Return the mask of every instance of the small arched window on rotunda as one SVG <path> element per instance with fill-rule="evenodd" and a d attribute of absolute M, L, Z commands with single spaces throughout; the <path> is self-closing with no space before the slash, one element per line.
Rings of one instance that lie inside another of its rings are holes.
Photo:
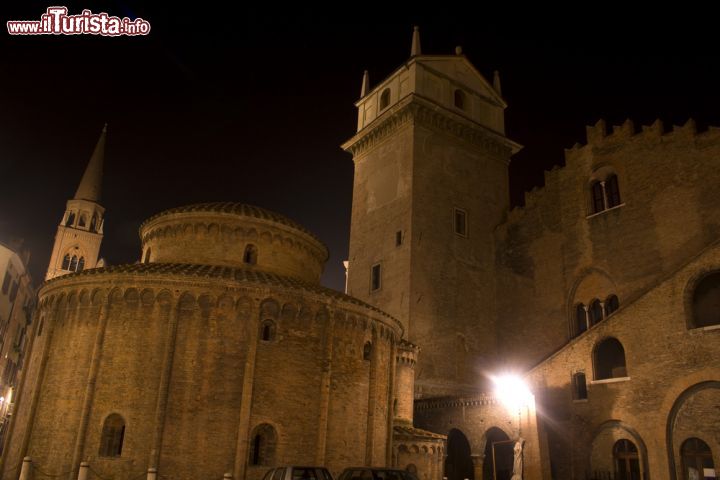
<path fill-rule="evenodd" d="M 458 89 L 457 88 L 454 92 L 454 106 L 459 109 L 464 110 L 466 101 L 465 100 L 465 94 L 462 90 Z"/>
<path fill-rule="evenodd" d="M 70 260 L 71 262 L 70 256 L 71 255 L 67 254 L 63 257 L 63 260 L 61 268 L 63 270 L 69 270 L 70 268 Z"/>
<path fill-rule="evenodd" d="M 65 225 L 68 226 L 72 226 L 75 221 L 75 214 L 71 212 L 68 216 Z"/>
<path fill-rule="evenodd" d="M 380 101 L 379 110 L 382 110 L 388 107 L 390 102 L 390 90 L 391 89 L 387 88 L 381 93 Z"/>
<path fill-rule="evenodd" d="M 243 257 L 243 263 L 250 265 L 255 265 L 257 262 L 258 250 L 256 246 L 252 244 L 248 244 L 245 249 Z"/>
<path fill-rule="evenodd" d="M 93 232 L 97 232 L 97 218 L 94 214 L 93 216 L 90 224 L 90 231 Z"/>
<path fill-rule="evenodd" d="M 146 251 L 143 263 L 149 263 L 150 261 L 151 252 L 151 248 L 148 248 Z"/>
<path fill-rule="evenodd" d="M 117 457 L 121 456 L 125 430 L 125 423 L 122 417 L 117 414 L 110 414 L 105 420 L 102 431 L 101 442 L 99 452 L 99 456 L 104 457 Z"/>
<path fill-rule="evenodd" d="M 86 217 L 84 214 L 79 217 L 78 226 L 81 227 L 85 227 L 86 225 Z"/>
<path fill-rule="evenodd" d="M 275 323 L 271 320 L 264 320 L 261 326 L 261 340 L 267 342 L 274 340 L 275 336 Z"/>
<path fill-rule="evenodd" d="M 363 359 L 367 361 L 371 360 L 372 350 L 372 343 L 368 341 L 368 342 L 365 343 L 363 350 Z"/>
<path fill-rule="evenodd" d="M 248 463 L 252 466 L 273 465 L 275 462 L 275 451 L 277 443 L 277 434 L 274 428 L 268 424 L 261 424 L 254 429 L 250 438 L 249 461 Z"/>
<path fill-rule="evenodd" d="M 79 272 L 83 271 L 85 264 L 85 262 L 84 257 L 80 257 L 79 262 L 78 260 L 77 270 L 75 271 Z"/>

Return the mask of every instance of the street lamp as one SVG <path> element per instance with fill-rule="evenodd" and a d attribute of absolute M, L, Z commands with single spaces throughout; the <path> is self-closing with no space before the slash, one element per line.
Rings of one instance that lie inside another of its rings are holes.
<path fill-rule="evenodd" d="M 522 421 L 522 408 L 529 407 L 534 404 L 534 398 L 527 385 L 522 378 L 516 375 L 506 374 L 504 375 L 491 377 L 495 385 L 495 395 L 498 399 L 508 410 L 511 415 L 517 414 L 518 428 L 518 437 L 513 450 L 513 471 L 512 480 L 522 480 L 523 476 L 523 446 L 525 441 L 522 437 L 521 427 Z M 528 412 L 528 422 L 529 420 L 529 410 Z"/>

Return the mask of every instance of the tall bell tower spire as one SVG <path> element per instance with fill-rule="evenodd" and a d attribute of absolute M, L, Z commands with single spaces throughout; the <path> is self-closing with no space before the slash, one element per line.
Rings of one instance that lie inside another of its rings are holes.
<path fill-rule="evenodd" d="M 68 200 L 65 212 L 58 227 L 47 273 L 46 280 L 59 276 L 98 266 L 99 251 L 103 236 L 104 207 L 99 204 L 101 193 L 102 177 L 107 129 L 107 124 L 105 124 L 73 199 Z"/>

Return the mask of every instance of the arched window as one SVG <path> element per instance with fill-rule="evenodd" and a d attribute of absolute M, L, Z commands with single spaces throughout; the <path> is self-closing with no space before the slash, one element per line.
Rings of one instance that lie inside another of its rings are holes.
<path fill-rule="evenodd" d="M 97 217 L 94 215 L 93 215 L 91 220 L 90 227 L 90 231 L 92 232 L 96 232 L 97 230 Z"/>
<path fill-rule="evenodd" d="M 606 316 L 609 316 L 617 310 L 618 310 L 619 306 L 619 301 L 617 296 L 615 295 L 611 295 L 606 299 L 605 304 L 605 308 Z"/>
<path fill-rule="evenodd" d="M 151 254 L 151 250 L 149 247 L 146 251 L 144 259 L 144 263 L 149 263 Z"/>
<path fill-rule="evenodd" d="M 683 474 L 685 480 L 690 480 L 708 478 L 704 473 L 705 469 L 714 469 L 714 464 L 711 450 L 707 444 L 702 440 L 698 438 L 689 438 L 682 443 L 681 451 Z M 714 476 L 709 478 L 715 478 Z"/>
<path fill-rule="evenodd" d="M 715 271 L 705 276 L 697 285 L 693 293 L 692 304 L 692 327 L 703 327 L 720 324 L 720 271 Z"/>
<path fill-rule="evenodd" d="M 62 267 L 60 267 L 64 270 L 69 270 L 70 262 L 70 256 L 71 255 L 67 254 L 63 257 Z"/>
<path fill-rule="evenodd" d="M 586 309 L 584 304 L 578 304 L 576 307 L 576 312 L 575 317 L 576 323 L 575 334 L 578 335 L 586 331 L 588 327 L 587 314 Z"/>
<path fill-rule="evenodd" d="M 266 320 L 262 322 L 261 331 L 261 339 L 264 341 L 270 341 L 274 340 L 275 336 L 275 323 L 271 320 Z"/>
<path fill-rule="evenodd" d="M 372 343 L 368 341 L 364 344 L 363 353 L 363 359 L 368 361 L 371 359 L 372 349 Z"/>
<path fill-rule="evenodd" d="M 573 400 L 583 400 L 588 398 L 586 378 L 585 374 L 582 372 L 578 372 L 573 375 Z"/>
<path fill-rule="evenodd" d="M 78 226 L 81 227 L 85 227 L 86 225 L 86 217 L 84 214 L 79 217 Z"/>
<path fill-rule="evenodd" d="M 270 424 L 261 424 L 254 429 L 250 437 L 249 464 L 253 466 L 270 465 L 274 464 L 275 451 L 277 442 L 277 435 L 275 430 Z"/>
<path fill-rule="evenodd" d="M 595 299 L 591 304 L 589 309 L 590 319 L 590 325 L 592 326 L 598 323 L 603 320 L 603 306 L 599 300 Z"/>
<path fill-rule="evenodd" d="M 457 88 L 454 92 L 454 106 L 460 109 L 463 110 L 465 109 L 465 94 L 462 90 L 458 89 Z"/>
<path fill-rule="evenodd" d="M 245 249 L 243 259 L 243 263 L 251 265 L 255 265 L 257 262 L 258 251 L 256 246 L 252 244 L 248 244 Z"/>
<path fill-rule="evenodd" d="M 605 210 L 604 194 L 603 189 L 602 183 L 600 181 L 596 181 L 591 185 L 593 213 L 597 213 Z"/>
<path fill-rule="evenodd" d="M 595 380 L 626 377 L 627 373 L 624 349 L 622 345 L 617 339 L 610 337 L 597 344 L 594 350 L 593 355 L 594 376 Z"/>
<path fill-rule="evenodd" d="M 380 99 L 380 105 L 379 109 L 382 110 L 388 107 L 390 103 L 390 90 L 391 89 L 387 88 L 382 92 Z"/>
<path fill-rule="evenodd" d="M 615 467 L 615 480 L 640 480 L 640 465 L 637 447 L 630 440 L 622 439 L 616 442 L 613 448 L 613 455 Z"/>
<path fill-rule="evenodd" d="M 621 201 L 620 195 L 617 175 L 612 174 L 605 181 L 605 190 L 607 201 L 607 208 L 612 208 L 616 206 L 620 205 Z"/>
<path fill-rule="evenodd" d="M 104 457 L 116 457 L 121 456 L 125 430 L 125 423 L 122 417 L 117 414 L 111 414 L 104 421 L 99 452 L 99 456 Z"/>
<path fill-rule="evenodd" d="M 85 263 L 84 257 L 80 257 L 79 262 L 78 260 L 77 270 L 75 270 L 79 272 L 82 271 L 84 269 Z"/>
<path fill-rule="evenodd" d="M 71 212 L 67 218 L 65 225 L 68 226 L 70 226 L 74 224 L 75 220 L 75 214 Z"/>
<path fill-rule="evenodd" d="M 70 261 L 69 267 L 68 270 L 73 271 L 73 272 L 77 270 L 78 259 L 77 256 L 73 255 Z"/>

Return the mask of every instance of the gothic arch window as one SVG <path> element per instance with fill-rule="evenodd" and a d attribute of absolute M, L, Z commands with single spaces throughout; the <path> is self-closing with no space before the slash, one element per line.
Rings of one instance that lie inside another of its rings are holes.
<path fill-rule="evenodd" d="M 714 271 L 704 276 L 695 287 L 692 296 L 692 311 L 691 326 L 694 328 L 711 326 L 720 324 L 720 271 Z"/>
<path fill-rule="evenodd" d="M 608 177 L 605 181 L 605 186 L 607 202 L 607 208 L 612 208 L 616 206 L 620 205 L 621 201 L 617 175 L 613 174 Z"/>
<path fill-rule="evenodd" d="M 93 215 L 91 220 L 90 227 L 90 231 L 93 232 L 97 232 L 97 217 L 94 215 Z"/>
<path fill-rule="evenodd" d="M 387 88 L 381 93 L 379 110 L 382 110 L 388 107 L 390 103 L 390 88 Z"/>
<path fill-rule="evenodd" d="M 80 257 L 80 260 L 79 258 L 76 272 L 77 271 L 79 272 L 83 270 L 85 266 L 85 261 L 84 257 Z"/>
<path fill-rule="evenodd" d="M 590 309 L 589 308 L 590 324 L 591 326 L 595 325 L 603 320 L 603 307 L 601 302 L 597 298 L 591 302 Z"/>
<path fill-rule="evenodd" d="M 372 350 L 372 343 L 368 341 L 364 344 L 363 351 L 363 359 L 367 361 L 371 360 Z"/>
<path fill-rule="evenodd" d="M 245 249 L 243 257 L 243 261 L 245 264 L 254 265 L 257 263 L 258 250 L 256 246 L 252 244 L 248 244 Z"/>
<path fill-rule="evenodd" d="M 579 335 L 584 332 L 588 329 L 588 323 L 586 307 L 581 303 L 576 306 L 575 313 L 575 335 Z"/>
<path fill-rule="evenodd" d="M 83 213 L 79 218 L 78 225 L 80 227 L 85 227 L 86 225 L 86 217 Z"/>
<path fill-rule="evenodd" d="M 618 206 L 622 203 L 620 194 L 619 183 L 617 174 L 611 171 L 609 166 L 594 175 L 595 178 L 590 182 L 591 210 L 591 214 L 598 213 Z"/>
<path fill-rule="evenodd" d="M 99 452 L 99 456 L 104 457 L 117 457 L 121 456 L 125 430 L 125 422 L 121 416 L 117 414 L 111 414 L 104 421 Z"/>
<path fill-rule="evenodd" d="M 274 465 L 275 460 L 275 453 L 277 442 L 277 434 L 274 428 L 268 424 L 260 424 L 253 431 L 250 438 L 250 445 L 248 463 L 252 466 Z"/>
<path fill-rule="evenodd" d="M 465 94 L 462 90 L 458 89 L 457 88 L 454 92 L 454 106 L 464 111 L 466 103 L 466 98 Z"/>
<path fill-rule="evenodd" d="M 61 268 L 64 270 L 69 270 L 70 266 L 70 256 L 71 255 L 67 254 L 63 257 L 63 260 Z"/>
<path fill-rule="evenodd" d="M 634 443 L 626 439 L 621 439 L 616 442 L 613 448 L 613 456 L 615 468 L 615 480 L 641 480 L 638 450 Z"/>
<path fill-rule="evenodd" d="M 275 339 L 275 323 L 271 320 L 264 320 L 261 326 L 261 341 L 269 342 Z"/>
<path fill-rule="evenodd" d="M 592 204 L 592 213 L 597 213 L 605 210 L 605 206 L 603 194 L 603 189 L 602 185 L 600 181 L 596 181 L 591 184 Z"/>
<path fill-rule="evenodd" d="M 610 295 L 605 302 L 605 308 L 606 316 L 610 316 L 613 313 L 619 309 L 619 301 L 617 295 Z"/>
<path fill-rule="evenodd" d="M 74 224 L 75 220 L 75 213 L 71 212 L 68 216 L 65 224 L 66 226 L 70 226 Z"/>
<path fill-rule="evenodd" d="M 681 447 L 681 451 L 683 474 L 684 480 L 690 480 L 706 478 L 704 474 L 705 469 L 714 469 L 714 464 L 711 449 L 702 439 L 692 437 L 684 441 Z"/>
<path fill-rule="evenodd" d="M 594 379 L 598 380 L 627 377 L 627 372 L 624 348 L 616 338 L 610 337 L 603 340 L 596 345 L 593 352 Z"/>
<path fill-rule="evenodd" d="M 78 257 L 74 255 L 73 255 L 70 261 L 69 267 L 68 270 L 73 271 L 73 272 L 77 270 L 78 261 Z"/>

